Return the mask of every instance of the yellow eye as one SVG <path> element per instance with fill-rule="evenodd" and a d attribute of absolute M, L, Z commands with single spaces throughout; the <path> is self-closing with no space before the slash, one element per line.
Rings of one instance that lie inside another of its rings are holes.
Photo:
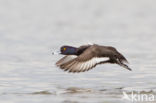
<path fill-rule="evenodd" d="M 66 49 L 67 48 L 64 48 L 64 52 Z"/>

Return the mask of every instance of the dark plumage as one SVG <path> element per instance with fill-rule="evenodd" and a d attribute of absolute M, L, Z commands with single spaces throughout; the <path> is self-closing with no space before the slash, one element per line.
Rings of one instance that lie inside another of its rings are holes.
<path fill-rule="evenodd" d="M 124 56 L 120 53 L 113 47 L 109 46 L 102 46 L 95 44 L 93 45 L 85 45 L 81 46 L 78 48 L 70 46 L 62 46 L 60 52 L 61 50 L 61 54 L 66 55 L 57 62 L 56 65 L 65 71 L 72 72 L 82 72 L 87 71 L 91 69 L 97 65 L 100 64 L 108 63 L 117 64 L 129 70 L 132 70 L 124 63 L 128 63 L 128 62 Z"/>

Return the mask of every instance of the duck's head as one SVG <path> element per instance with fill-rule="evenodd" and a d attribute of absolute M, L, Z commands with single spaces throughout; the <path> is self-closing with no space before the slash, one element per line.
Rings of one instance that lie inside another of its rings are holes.
<path fill-rule="evenodd" d="M 77 48 L 70 46 L 62 46 L 60 50 L 61 54 L 66 55 L 76 55 L 77 53 Z"/>

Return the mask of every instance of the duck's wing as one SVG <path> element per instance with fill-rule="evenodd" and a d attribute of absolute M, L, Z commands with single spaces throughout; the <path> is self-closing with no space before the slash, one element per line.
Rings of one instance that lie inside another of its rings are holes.
<path fill-rule="evenodd" d="M 58 61 L 56 62 L 56 66 L 59 66 L 68 62 L 76 58 L 78 56 L 74 55 L 69 55 L 65 56 Z"/>
<path fill-rule="evenodd" d="M 119 52 L 113 47 L 107 47 L 109 51 L 110 52 L 105 53 L 105 54 L 109 55 L 111 59 L 110 62 L 111 63 L 115 63 L 131 71 L 132 69 L 128 67 L 127 63 L 128 65 L 128 63 L 127 59 Z M 110 53 L 111 53 L 111 54 L 110 55 Z M 111 57 L 111 55 L 112 55 L 112 56 Z"/>
<path fill-rule="evenodd" d="M 112 54 L 121 61 L 122 62 L 129 64 L 128 63 L 128 62 L 126 58 L 119 52 L 118 52 L 116 48 L 109 46 L 105 47 L 109 50 L 109 53 L 112 53 L 109 55 L 113 55 Z M 107 52 L 107 54 L 108 54 L 108 53 Z"/>
<path fill-rule="evenodd" d="M 94 44 L 93 46 L 91 46 L 88 48 L 81 54 L 76 58 L 60 65 L 59 67 L 64 70 L 70 72 L 82 72 L 87 71 L 91 69 L 101 62 L 104 61 L 106 61 L 110 59 L 107 57 L 98 57 L 98 55 L 96 51 L 97 51 L 97 49 Z"/>

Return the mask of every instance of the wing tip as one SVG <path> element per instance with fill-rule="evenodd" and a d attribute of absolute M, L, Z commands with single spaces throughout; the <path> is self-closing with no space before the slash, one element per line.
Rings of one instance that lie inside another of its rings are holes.
<path fill-rule="evenodd" d="M 132 69 L 127 66 L 127 65 L 122 63 L 121 66 L 130 71 L 132 71 Z"/>
<path fill-rule="evenodd" d="M 128 67 L 127 69 L 130 71 L 132 71 L 132 69 Z"/>

